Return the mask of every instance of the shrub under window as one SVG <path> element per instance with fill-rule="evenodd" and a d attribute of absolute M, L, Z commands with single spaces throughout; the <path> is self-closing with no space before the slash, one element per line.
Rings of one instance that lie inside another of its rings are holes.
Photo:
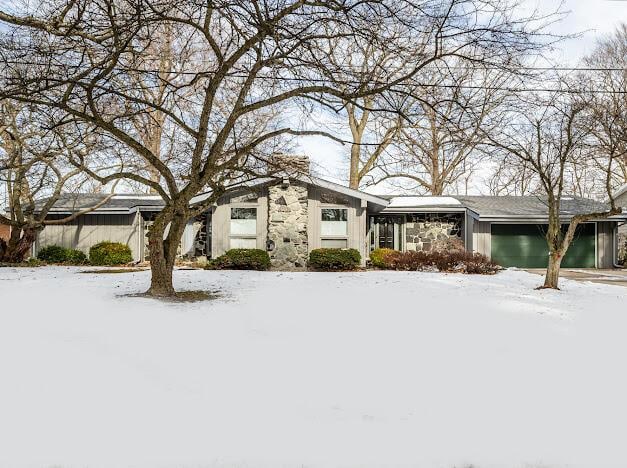
<path fill-rule="evenodd" d="M 342 271 L 353 270 L 359 267 L 361 260 L 360 252 L 355 249 L 353 249 L 319 248 L 311 251 L 309 257 L 309 267 L 316 270 L 323 271 Z"/>
<path fill-rule="evenodd" d="M 108 266 L 125 264 L 133 261 L 131 250 L 126 244 L 105 241 L 92 246 L 89 253 L 89 260 L 92 265 L 101 266 Z"/>
<path fill-rule="evenodd" d="M 268 270 L 271 264 L 269 255 L 266 251 L 259 249 L 230 249 L 221 256 L 209 262 L 206 269 L 222 269 L 245 270 L 254 270 L 261 271 Z"/>

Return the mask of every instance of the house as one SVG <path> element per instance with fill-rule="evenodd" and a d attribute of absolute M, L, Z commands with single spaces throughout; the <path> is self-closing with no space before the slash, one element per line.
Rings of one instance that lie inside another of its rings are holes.
<path fill-rule="evenodd" d="M 324 247 L 358 249 L 365 260 L 373 249 L 385 247 L 400 250 L 432 250 L 436 244 L 452 239 L 462 243 L 467 250 L 484 254 L 502 265 L 529 268 L 547 266 L 548 249 L 543 236 L 548 220 L 546 203 L 536 196 L 376 196 L 311 176 L 260 179 L 252 184 L 231 189 L 203 214 L 189 221 L 181 241 L 180 255 L 188 257 L 217 257 L 232 248 L 257 248 L 267 250 L 276 268 L 303 268 L 312 249 Z M 97 209 L 65 225 L 49 225 L 39 234 L 34 251 L 46 245 L 57 244 L 86 251 L 95 243 L 106 240 L 126 243 L 131 248 L 135 261 L 148 259 L 146 234 L 153 218 L 163 205 L 160 197 L 144 195 L 116 195 Z M 563 262 L 565 267 L 611 268 L 616 262 L 617 227 L 627 221 L 627 212 L 619 215 L 582 224 Z M 55 205 L 49 216 L 58 218 L 99 203 L 105 195 L 74 195 L 66 194 Z M 561 200 L 564 223 L 574 214 L 604 211 L 606 205 L 589 199 L 573 197 Z M 192 202 L 203 199 L 201 195 Z"/>
<path fill-rule="evenodd" d="M 8 224 L 4 224 L 0 219 L 0 239 L 7 241 L 9 240 L 11 233 L 11 228 Z"/>

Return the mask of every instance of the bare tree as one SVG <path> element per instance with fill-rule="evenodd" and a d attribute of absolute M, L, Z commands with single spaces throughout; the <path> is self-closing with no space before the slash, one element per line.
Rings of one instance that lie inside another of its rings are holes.
<path fill-rule="evenodd" d="M 73 187 L 80 187 L 85 178 L 81 170 L 75 168 L 69 162 L 69 158 L 80 153 L 84 157 L 95 148 L 95 143 L 91 144 L 87 141 L 77 141 L 65 126 L 48 128 L 49 119 L 29 106 L 3 99 L 0 103 L 0 169 L 5 176 L 8 206 L 6 215 L 0 213 L 0 221 L 11 227 L 11 233 L 7 243 L 0 238 L 0 262 L 18 263 L 23 261 L 29 253 L 38 233 L 47 225 L 67 223 L 81 215 L 89 212 L 105 203 L 108 197 L 93 206 L 82 209 L 73 215 L 58 219 L 47 219 L 48 213 L 64 190 L 69 190 Z"/>
<path fill-rule="evenodd" d="M 594 150 L 596 167 L 602 171 L 609 161 L 613 161 L 612 183 L 617 187 L 627 182 L 627 24 L 622 23 L 612 35 L 600 41 L 592 54 L 584 59 L 584 64 L 592 70 L 579 78 L 580 88 L 588 88 L 587 97 L 588 107 L 587 111 L 590 134 L 592 141 L 591 146 Z"/>
<path fill-rule="evenodd" d="M 436 0 L 346 0 L 214 1 L 202 4 L 191 0 L 46 0 L 38 3 L 36 11 L 24 11 L 14 15 L 0 10 L 0 21 L 4 22 L 2 49 L 3 72 L 0 95 L 67 113 L 69 120 L 83 121 L 96 128 L 101 136 L 129 149 L 160 175 L 160 182 L 137 171 L 121 170 L 105 175 L 93 171 L 81 160 L 74 160 L 77 166 L 104 184 L 122 178 L 144 184 L 162 196 L 165 206 L 155 219 L 149 233 L 152 278 L 149 295 L 173 296 L 172 273 L 178 245 L 187 221 L 216 201 L 231 184 L 267 171 L 267 156 L 286 135 L 323 134 L 316 130 L 302 130 L 281 118 L 281 110 L 306 102 L 333 108 L 333 101 L 359 105 L 358 100 L 371 95 L 378 95 L 399 86 L 448 49 L 474 57 L 471 45 L 480 42 L 493 45 L 483 50 L 484 55 L 502 56 L 517 48 L 540 49 L 546 41 L 537 30 L 547 18 L 515 16 L 515 0 L 450 0 L 444 3 Z M 367 43 L 398 56 L 396 70 L 379 81 L 347 79 L 353 72 L 347 64 L 330 59 L 339 51 L 349 51 L 355 43 Z M 166 25 L 172 28 L 174 56 L 190 57 L 179 72 L 172 75 L 149 69 L 141 58 L 155 31 Z M 173 160 L 165 161 L 143 141 L 135 126 L 138 116 L 163 112 L 176 137 Z M 407 35 L 421 33 L 426 46 L 409 59 L 395 50 L 397 31 Z M 177 103 L 171 108 L 137 87 L 138 75 L 156 87 L 164 86 L 163 94 Z M 208 192 L 202 199 L 194 198 L 202 191 Z"/>
<path fill-rule="evenodd" d="M 380 158 L 398 135 L 403 122 L 402 109 L 398 108 L 399 99 L 392 93 L 374 95 L 370 94 L 340 103 L 344 108 L 351 137 L 350 148 L 348 184 L 350 188 L 359 189 L 362 182 L 371 172 Z M 375 42 L 352 44 L 350 50 L 335 49 L 331 58 L 338 67 L 341 62 L 346 62 L 350 73 L 346 80 L 362 83 L 378 82 L 396 74 L 403 69 L 405 60 L 412 56 L 417 56 L 419 51 L 413 41 L 414 36 L 399 33 L 387 39 L 395 42 L 396 47 L 379 48 Z M 425 54 L 425 61 L 430 62 L 440 57 L 433 54 Z M 422 51 L 426 48 L 426 44 L 420 44 Z"/>
<path fill-rule="evenodd" d="M 386 180 L 400 181 L 400 187 L 440 196 L 450 189 L 466 183 L 479 163 L 485 159 L 484 146 L 486 134 L 498 131 L 507 95 L 501 88 L 506 81 L 512 82 L 514 77 L 509 71 L 481 69 L 481 64 L 465 66 L 463 62 L 455 61 L 448 69 L 432 70 L 427 74 L 429 86 L 418 86 L 424 99 L 412 101 L 412 106 L 405 111 L 408 120 L 402 128 L 396 149 L 383 158 L 378 166 L 380 173 L 377 183 Z"/>
<path fill-rule="evenodd" d="M 505 157 L 513 158 L 519 162 L 518 167 L 532 172 L 533 177 L 536 181 L 538 196 L 546 203 L 548 214 L 548 226 L 545 236 L 549 250 L 548 265 L 543 288 L 558 289 L 560 266 L 580 224 L 590 220 L 619 214 L 621 210 L 614 203 L 612 185 L 613 158 L 609 158 L 603 168 L 605 192 L 609 202 L 606 210 L 572 215 L 562 209 L 562 203 L 572 189 L 570 176 L 576 169 L 590 164 L 591 153 L 587 144 L 589 140 L 590 132 L 585 115 L 588 103 L 579 97 L 570 96 L 566 93 L 558 93 L 549 97 L 545 96 L 533 95 L 521 101 L 517 111 L 512 113 L 508 126 L 499 136 L 487 135 L 494 149 L 504 152 Z M 567 229 L 562 229 L 567 217 Z"/>

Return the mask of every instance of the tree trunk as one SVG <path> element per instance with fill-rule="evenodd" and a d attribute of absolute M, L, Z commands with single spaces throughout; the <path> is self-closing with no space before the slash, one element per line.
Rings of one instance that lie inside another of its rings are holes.
<path fill-rule="evenodd" d="M 23 262 L 29 253 L 36 239 L 37 234 L 42 228 L 26 227 L 21 228 L 12 228 L 9 241 L 6 243 L 1 256 L 0 261 L 10 263 L 19 263 Z"/>
<path fill-rule="evenodd" d="M 559 289 L 558 285 L 560 272 L 560 268 L 563 255 L 561 252 L 552 252 L 549 257 L 549 261 L 545 277 L 543 288 Z"/>
<path fill-rule="evenodd" d="M 353 189 L 358 190 L 360 185 L 359 170 L 360 156 L 361 150 L 359 144 L 352 144 L 351 147 L 350 165 L 349 184 L 349 188 Z"/>
<path fill-rule="evenodd" d="M 178 249 L 188 217 L 187 211 L 173 214 L 170 210 L 163 210 L 156 218 L 148 233 L 151 273 L 151 284 L 147 294 L 158 297 L 174 297 L 176 294 L 173 284 L 173 271 Z"/>

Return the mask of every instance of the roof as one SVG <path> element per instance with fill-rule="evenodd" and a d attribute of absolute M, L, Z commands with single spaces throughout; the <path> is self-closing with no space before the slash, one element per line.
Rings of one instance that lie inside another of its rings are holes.
<path fill-rule="evenodd" d="M 398 196 L 379 196 L 370 194 L 311 176 L 301 176 L 298 180 L 365 201 L 375 211 L 399 213 L 404 212 L 460 212 L 468 211 L 470 215 L 481 220 L 526 220 L 533 221 L 548 219 L 546 198 L 538 196 Z M 92 212 L 97 213 L 130 213 L 137 210 L 146 211 L 157 211 L 165 205 L 160 196 L 143 194 L 117 194 Z M 91 208 L 104 200 L 109 194 L 62 193 L 50 213 L 70 213 Z M 609 211 L 609 204 L 581 197 L 564 197 L 561 201 L 562 217 L 567 218 L 573 215 Z M 264 178 L 231 187 L 233 190 L 244 187 L 252 187 L 277 181 L 277 179 Z M 192 198 L 192 204 L 204 200 L 210 194 L 204 193 Z M 627 213 L 611 217 L 613 219 L 627 219 Z M 43 201 L 36 203 L 36 209 L 40 208 Z"/>
<path fill-rule="evenodd" d="M 162 198 L 158 196 L 142 194 L 117 194 L 93 211 L 100 212 L 127 212 L 131 209 L 137 206 L 144 206 L 160 208 L 164 205 Z M 107 198 L 111 194 L 63 193 L 55 203 L 49 213 L 60 213 L 75 212 L 91 208 L 97 205 Z M 36 202 L 36 211 L 40 209 L 48 199 L 46 199 Z"/>
<path fill-rule="evenodd" d="M 546 198 L 538 196 L 455 196 L 464 206 L 478 214 L 482 218 L 502 217 L 511 218 L 545 218 L 548 214 L 548 206 Z M 561 214 L 565 217 L 581 214 L 609 211 L 610 207 L 608 204 L 581 197 L 562 197 L 561 202 Z"/>
<path fill-rule="evenodd" d="M 445 208 L 458 208 L 463 209 L 462 203 L 454 197 L 446 196 L 393 196 L 389 198 L 389 204 L 387 209 L 397 209 L 414 208 L 425 209 L 432 208 L 436 209 Z"/>
<path fill-rule="evenodd" d="M 144 211 L 163 208 L 164 203 L 160 195 L 139 194 L 116 194 L 92 212 L 99 213 L 128 213 L 138 208 Z M 49 213 L 71 213 L 91 208 L 102 202 L 109 194 L 64 193 L 59 198 Z M 386 199 L 357 190 L 353 189 L 322 179 L 311 176 L 302 176 L 296 177 L 292 176 L 291 178 L 362 200 L 382 208 L 389 204 Z M 265 177 L 244 183 L 232 185 L 230 189 L 235 190 L 245 187 L 250 188 L 272 182 L 277 182 L 277 178 Z M 209 196 L 211 192 L 206 192 L 192 198 L 191 204 L 203 201 Z M 44 199 L 36 203 L 36 211 L 40 209 L 47 199 Z"/>
<path fill-rule="evenodd" d="M 388 205 L 388 200 L 379 196 L 374 195 L 323 179 L 308 175 L 302 174 L 286 174 L 284 179 L 290 179 L 310 184 L 368 202 L 382 208 Z M 280 181 L 280 177 L 264 177 L 241 183 L 234 184 L 228 188 L 231 190 L 237 190 L 243 188 L 249 188 L 258 187 L 263 185 Z M 192 198 L 191 203 L 198 203 L 204 200 L 209 196 L 211 192 L 204 192 Z"/>
<path fill-rule="evenodd" d="M 379 196 L 370 194 L 359 190 L 349 188 L 340 184 L 339 184 L 322 179 L 311 176 L 306 176 L 300 179 L 301 181 L 311 183 L 320 187 L 328 189 L 336 192 L 372 203 L 381 207 L 385 207 L 389 204 L 388 200 Z"/>

